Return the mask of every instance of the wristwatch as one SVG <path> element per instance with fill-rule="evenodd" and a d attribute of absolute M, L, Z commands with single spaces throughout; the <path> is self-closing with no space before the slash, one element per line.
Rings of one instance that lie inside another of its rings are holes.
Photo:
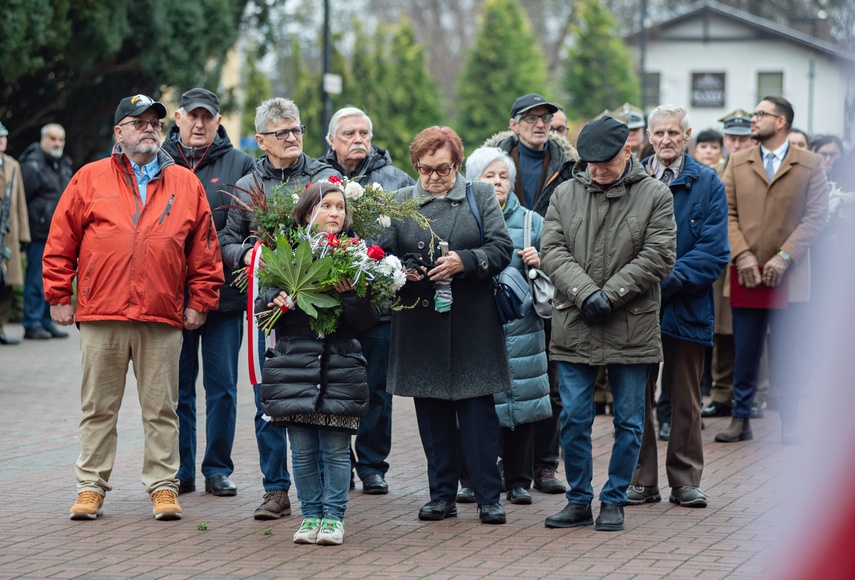
<path fill-rule="evenodd" d="M 787 262 L 791 262 L 792 261 L 792 257 L 786 252 L 784 250 L 780 249 L 778 252 L 778 254 L 781 258 Z"/>

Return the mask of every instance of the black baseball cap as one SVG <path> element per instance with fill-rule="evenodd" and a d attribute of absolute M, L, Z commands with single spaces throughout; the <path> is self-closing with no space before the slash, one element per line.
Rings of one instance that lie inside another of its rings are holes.
<path fill-rule="evenodd" d="M 578 136 L 576 148 L 581 160 L 588 163 L 602 163 L 612 160 L 625 146 L 629 131 L 628 125 L 607 115 L 586 124 Z"/>
<path fill-rule="evenodd" d="M 548 101 L 542 96 L 536 93 L 532 93 L 520 97 L 516 99 L 512 107 L 510 116 L 512 119 L 518 115 L 536 107 L 544 106 L 548 109 L 550 113 L 554 113 L 558 111 L 558 106 Z"/>
<path fill-rule="evenodd" d="M 218 97 L 212 92 L 203 88 L 193 88 L 182 94 L 179 103 L 179 107 L 189 112 L 197 108 L 203 108 L 215 116 L 219 115 L 220 105 Z"/>
<path fill-rule="evenodd" d="M 117 126 L 120 121 L 126 117 L 137 117 L 149 109 L 153 109 L 161 120 L 168 114 L 166 108 L 162 103 L 142 94 L 137 95 L 125 98 L 121 100 L 116 110 L 114 117 L 114 122 Z"/>

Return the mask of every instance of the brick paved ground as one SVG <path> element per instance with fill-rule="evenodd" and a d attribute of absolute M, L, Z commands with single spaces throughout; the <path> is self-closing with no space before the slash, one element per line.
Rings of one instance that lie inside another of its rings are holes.
<path fill-rule="evenodd" d="M 185 518 L 177 522 L 157 522 L 139 479 L 142 456 L 142 432 L 132 376 L 119 420 L 119 451 L 103 518 L 86 522 L 69 521 L 67 512 L 75 497 L 74 464 L 78 449 L 80 361 L 78 336 L 75 330 L 69 340 L 27 341 L 18 347 L 0 347 L 0 480 L 5 508 L 0 513 L 0 578 L 174 578 L 205 577 L 301 578 L 321 575 L 344 578 L 440 578 L 513 577 L 595 578 L 724 577 L 755 578 L 769 575 L 773 558 L 769 551 L 784 529 L 775 509 L 791 450 L 779 444 L 779 422 L 774 412 L 753 423 L 755 441 L 729 445 L 713 443 L 713 435 L 727 424 L 727 419 L 707 420 L 704 435 L 706 459 L 703 487 L 710 495 L 710 507 L 696 511 L 664 503 L 627 508 L 626 531 L 615 533 L 596 532 L 590 527 L 554 531 L 543 527 L 543 519 L 564 507 L 564 498 L 533 492 L 532 506 L 506 505 L 508 525 L 481 526 L 473 506 L 461 506 L 459 518 L 426 524 L 416 519 L 418 509 L 427 499 L 425 465 L 410 399 L 395 398 L 393 449 L 388 476 L 391 492 L 386 496 L 366 496 L 358 490 L 351 492 L 343 547 L 294 545 L 290 538 L 300 522 L 299 512 L 275 522 L 254 521 L 251 516 L 263 493 L 252 426 L 253 402 L 245 371 L 241 373 L 234 480 L 240 488 L 237 497 L 219 498 L 200 492 L 180 496 Z M 612 440 L 610 420 L 598 416 L 594 429 L 595 489 L 603 484 Z M 6 327 L 14 337 L 23 334 L 19 325 Z M 660 465 L 664 460 L 664 444 L 660 444 Z"/>

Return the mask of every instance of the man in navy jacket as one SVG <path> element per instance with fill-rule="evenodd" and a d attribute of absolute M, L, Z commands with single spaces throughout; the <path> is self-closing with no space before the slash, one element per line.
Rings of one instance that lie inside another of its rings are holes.
<path fill-rule="evenodd" d="M 643 161 L 647 172 L 669 186 L 673 195 L 675 218 L 677 225 L 677 260 L 672 273 L 661 282 L 661 329 L 664 360 L 662 374 L 663 388 L 669 389 L 672 407 L 672 424 L 666 459 L 666 472 L 671 489 L 670 502 L 687 507 L 707 507 L 707 496 L 699 488 L 703 467 L 703 450 L 701 432 L 701 400 L 700 383 L 704 362 L 704 348 L 713 344 L 714 312 L 713 285 L 728 262 L 730 256 L 727 233 L 727 202 L 724 185 L 713 170 L 697 163 L 683 151 L 691 135 L 686 109 L 675 105 L 662 105 L 653 110 L 648 118 L 648 136 L 656 154 Z M 648 392 L 644 434 L 637 468 L 627 495 L 630 506 L 661 501 L 658 484 L 657 447 L 653 425 L 654 393 L 659 368 L 653 364 L 647 386 Z"/>

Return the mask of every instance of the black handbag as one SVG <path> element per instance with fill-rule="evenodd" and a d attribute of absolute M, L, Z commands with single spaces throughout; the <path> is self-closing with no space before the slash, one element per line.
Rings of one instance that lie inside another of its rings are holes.
<path fill-rule="evenodd" d="M 528 285 L 520 272 L 513 266 L 509 266 L 491 279 L 495 301 L 500 322 L 504 324 L 510 321 L 523 318 L 532 306 L 532 300 Z M 484 242 L 483 227 L 480 212 L 475 201 L 471 183 L 467 180 L 466 189 L 467 199 L 471 210 L 479 229 L 482 247 Z"/>

